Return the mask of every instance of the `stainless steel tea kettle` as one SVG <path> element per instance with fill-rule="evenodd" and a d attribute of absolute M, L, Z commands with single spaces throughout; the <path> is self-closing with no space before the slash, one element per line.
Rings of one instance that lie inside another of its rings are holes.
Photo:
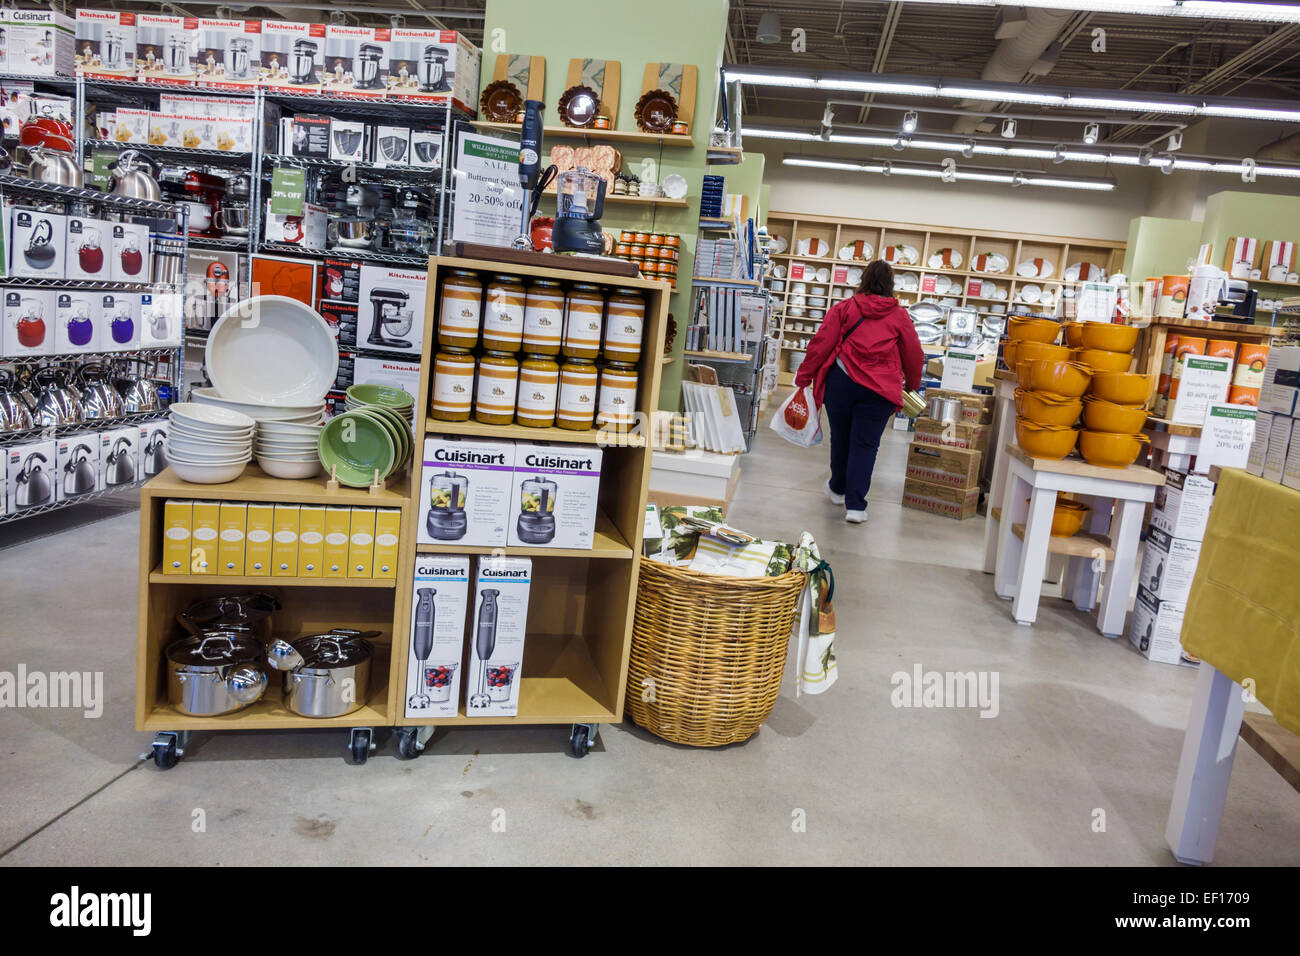
<path fill-rule="evenodd" d="M 0 433 L 29 430 L 35 426 L 29 399 L 17 385 L 14 373 L 8 369 L 0 369 Z"/>
<path fill-rule="evenodd" d="M 28 178 L 37 181 L 79 187 L 83 187 L 83 173 L 71 154 L 35 145 L 27 148 L 30 159 L 28 166 Z"/>
<path fill-rule="evenodd" d="M 53 486 L 49 476 L 42 466 L 49 463 L 47 457 L 39 452 L 33 452 L 26 457 L 21 470 L 15 478 L 14 496 L 15 504 L 18 509 L 34 507 L 49 503 L 53 500 Z"/>
<path fill-rule="evenodd" d="M 158 164 L 148 157 L 135 150 L 127 150 L 122 153 L 116 162 L 110 165 L 111 193 L 116 195 L 156 202 L 161 200 L 161 188 L 157 179 L 160 172 Z"/>
<path fill-rule="evenodd" d="M 105 481 L 107 485 L 130 484 L 136 480 L 136 465 L 135 458 L 130 449 L 130 440 L 125 437 L 119 437 L 115 442 L 104 464 Z"/>
<path fill-rule="evenodd" d="M 91 448 L 82 442 L 73 449 L 72 458 L 64 465 L 62 492 L 65 497 L 79 496 L 95 490 L 97 481 L 96 469 L 89 459 Z"/>

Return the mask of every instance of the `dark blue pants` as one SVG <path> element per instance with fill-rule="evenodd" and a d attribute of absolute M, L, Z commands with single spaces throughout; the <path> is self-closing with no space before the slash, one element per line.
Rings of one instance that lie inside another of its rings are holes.
<path fill-rule="evenodd" d="M 828 373 L 823 400 L 830 428 L 830 488 L 835 494 L 844 494 L 846 511 L 864 511 L 879 446 L 884 429 L 895 412 L 894 404 L 877 393 L 853 381 L 837 364 Z"/>

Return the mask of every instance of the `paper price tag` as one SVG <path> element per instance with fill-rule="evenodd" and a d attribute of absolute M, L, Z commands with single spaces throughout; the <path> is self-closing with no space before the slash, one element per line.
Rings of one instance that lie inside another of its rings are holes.
<path fill-rule="evenodd" d="M 791 265 L 789 272 L 789 278 L 793 281 L 801 281 L 805 279 L 805 268 L 802 264 L 796 263 Z"/>
<path fill-rule="evenodd" d="M 966 296 L 982 297 L 982 281 L 977 279 L 972 279 L 967 282 Z"/>
<path fill-rule="evenodd" d="M 834 267 L 832 280 L 835 284 L 844 285 L 848 284 L 848 272 L 847 267 Z"/>
<path fill-rule="evenodd" d="M 934 293 L 936 290 L 936 277 L 932 276 L 923 276 L 921 282 L 920 288 L 923 293 Z"/>
<path fill-rule="evenodd" d="M 941 380 L 941 389 L 963 392 L 973 392 L 973 383 L 978 357 L 977 353 L 964 350 L 950 349 L 946 351 Z"/>
<path fill-rule="evenodd" d="M 304 167 L 276 166 L 273 171 L 271 189 L 270 211 L 272 215 L 293 216 L 302 216 L 306 181 L 306 171 Z"/>
<path fill-rule="evenodd" d="M 1245 468 L 1254 438 L 1258 409 L 1252 406 L 1212 403 L 1207 408 L 1194 471 L 1207 474 L 1212 466 Z"/>
<path fill-rule="evenodd" d="M 1232 372 L 1232 360 L 1225 357 L 1201 356 L 1188 355 L 1185 360 L 1178 389 L 1178 393 L 1170 418 L 1175 423 L 1190 425 L 1200 425 L 1205 421 L 1209 405 L 1216 403 L 1222 403 L 1227 396 Z"/>

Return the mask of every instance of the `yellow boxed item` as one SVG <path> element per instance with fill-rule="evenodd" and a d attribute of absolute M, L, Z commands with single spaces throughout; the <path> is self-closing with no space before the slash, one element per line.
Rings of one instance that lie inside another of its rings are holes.
<path fill-rule="evenodd" d="M 297 557 L 299 577 L 321 577 L 323 569 L 325 533 L 325 507 L 320 505 L 301 505 L 299 517 L 298 555 Z"/>
<path fill-rule="evenodd" d="M 219 518 L 218 575 L 231 576 L 240 576 L 244 574 L 247 504 L 243 502 L 224 501 L 220 503 Z"/>
<path fill-rule="evenodd" d="M 350 531 L 347 570 L 347 578 L 370 578 L 374 552 L 375 520 L 375 508 L 352 508 L 351 513 Z"/>
<path fill-rule="evenodd" d="M 913 478 L 907 478 L 904 483 L 903 496 L 903 506 L 959 519 L 969 518 L 976 514 L 979 496 L 979 488 L 960 489 L 918 480 Z"/>
<path fill-rule="evenodd" d="M 297 577 L 298 540 L 299 532 L 299 504 L 275 504 L 274 509 L 273 523 L 272 576 Z"/>
<path fill-rule="evenodd" d="M 395 579 L 401 519 L 401 512 L 397 509 L 378 509 L 376 513 L 374 541 L 373 570 L 373 577 L 383 579 Z"/>
<path fill-rule="evenodd" d="M 351 508 L 327 505 L 325 517 L 325 539 L 323 553 L 323 578 L 348 578 L 348 558 L 351 517 Z"/>
<path fill-rule="evenodd" d="M 245 552 L 245 574 L 252 576 L 271 576 L 273 545 L 274 505 L 267 503 L 249 503 L 247 510 L 247 526 Z"/>
<path fill-rule="evenodd" d="M 989 428 L 985 425 L 976 425 L 968 423 L 943 423 L 922 415 L 915 420 L 915 433 L 914 442 L 958 448 L 971 448 L 983 451 L 987 447 Z"/>
<path fill-rule="evenodd" d="M 981 452 L 974 449 L 953 448 L 914 442 L 909 446 L 905 472 L 906 478 L 966 490 L 977 486 L 980 472 Z"/>
<path fill-rule="evenodd" d="M 190 549 L 192 522 L 192 501 L 168 499 L 164 505 L 163 526 L 162 569 L 164 574 L 188 574 L 190 563 Z"/>
<path fill-rule="evenodd" d="M 956 400 L 961 402 L 963 407 L 963 422 L 974 424 L 987 424 L 991 421 L 992 411 L 992 397 L 979 394 L 934 388 L 930 388 L 925 391 L 923 398 L 927 400 L 935 397 Z"/>
<path fill-rule="evenodd" d="M 191 537 L 192 547 L 190 570 L 192 574 L 207 575 L 217 575 L 219 543 L 219 501 L 193 501 L 193 507 Z"/>

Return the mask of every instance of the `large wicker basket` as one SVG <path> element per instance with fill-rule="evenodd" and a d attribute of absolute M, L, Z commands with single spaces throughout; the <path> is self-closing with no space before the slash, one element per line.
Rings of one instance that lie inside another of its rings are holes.
<path fill-rule="evenodd" d="M 806 574 L 798 570 L 777 577 L 745 578 L 706 574 L 646 560 L 641 561 L 625 704 L 636 724 L 669 741 L 695 746 L 717 746 L 742 741 L 753 735 L 769 716 L 778 695 L 797 606 Z"/>

